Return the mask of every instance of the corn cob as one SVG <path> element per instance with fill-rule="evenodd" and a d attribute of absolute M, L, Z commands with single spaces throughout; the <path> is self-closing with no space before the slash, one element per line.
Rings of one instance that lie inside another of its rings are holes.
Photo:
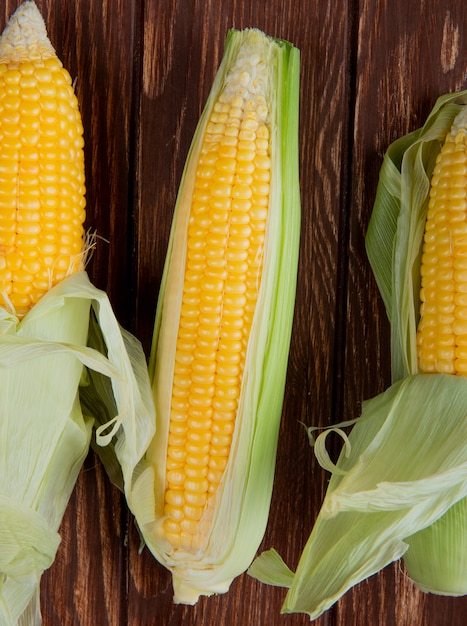
<path fill-rule="evenodd" d="M 0 479 L 0 625 L 5 626 L 40 626 L 39 588 L 42 572 L 52 564 L 60 542 L 59 527 L 82 464 L 89 450 L 92 430 L 96 420 L 102 425 L 95 438 L 104 446 L 116 430 L 138 431 L 138 439 L 125 454 L 135 464 L 140 460 L 154 432 L 155 419 L 145 356 L 138 341 L 118 325 L 106 294 L 91 284 L 83 267 L 84 178 L 82 126 L 69 75 L 61 65 L 46 34 L 45 26 L 34 2 L 26 2 L 17 9 L 0 39 L 0 284 Z"/>
<path fill-rule="evenodd" d="M 437 157 L 431 181 L 421 264 L 420 317 L 417 332 L 418 371 L 423 372 L 467 376 L 467 106 L 455 118 Z M 406 540 L 411 547 L 405 557 L 405 564 L 411 577 L 421 589 L 434 593 L 449 595 L 463 595 L 467 593 L 467 560 L 464 547 L 467 527 L 467 500 L 463 499 L 457 503 L 442 517 L 432 525 Z"/>
<path fill-rule="evenodd" d="M 44 23 L 33 2 L 24 2 L 13 15 L 0 40 L 0 143 L 2 147 L 0 155 L 0 293 L 4 305 L 14 310 L 20 319 L 47 291 L 65 277 L 83 268 L 83 224 L 85 220 L 83 130 L 76 97 L 72 87 L 70 75 L 59 60 L 47 36 Z"/>
<path fill-rule="evenodd" d="M 466 374 L 466 336 L 467 182 L 467 91 L 440 96 L 423 127 L 396 141 L 389 149 L 383 164 L 377 198 L 367 234 L 367 250 L 391 323 L 392 374 L 394 380 L 407 376 L 428 373 L 432 376 L 445 375 L 446 392 L 443 396 L 446 409 L 435 415 L 427 415 L 424 420 L 439 419 L 447 429 L 450 416 L 450 379 L 457 374 L 462 379 Z M 462 547 L 467 526 L 467 501 L 461 498 L 437 521 L 405 539 L 410 548 L 403 557 L 410 576 L 422 590 L 445 595 L 461 595 L 467 593 L 467 564 Z M 452 451 L 447 448 L 444 455 L 448 458 Z"/>
<path fill-rule="evenodd" d="M 192 145 L 180 189 L 158 307 L 150 365 L 157 415 L 156 435 L 146 458 L 155 471 L 154 501 L 155 517 L 150 534 L 142 532 L 150 548 L 173 572 L 176 601 L 194 603 L 200 595 L 226 590 L 233 577 L 246 569 L 263 534 L 268 511 L 294 301 L 299 225 L 297 149 L 298 51 L 289 44 L 268 37 L 256 30 L 230 31 L 225 54 Z M 248 510 L 255 492 L 257 509 L 254 523 Z M 261 457 L 263 474 L 260 481 L 258 464 Z"/>
<path fill-rule="evenodd" d="M 432 178 L 421 262 L 421 304 L 417 338 L 419 371 L 467 375 L 467 115 L 464 110 L 456 119 L 438 155 Z"/>
<path fill-rule="evenodd" d="M 349 422 L 339 423 L 312 440 L 318 461 L 332 473 L 323 503 L 295 572 L 291 571 L 272 548 L 259 556 L 248 570 L 249 574 L 264 582 L 289 588 L 281 609 L 283 613 L 303 612 L 316 619 L 352 587 L 402 557 L 411 578 L 422 590 L 445 595 L 467 594 L 467 561 L 465 557 L 467 510 L 467 419 L 467 385 L 463 372 L 464 310 L 464 244 L 466 229 L 467 170 L 465 166 L 465 139 L 467 92 L 446 94 L 437 101 L 424 126 L 390 144 L 382 164 L 374 206 L 366 237 L 366 249 L 391 325 L 391 366 L 393 383 L 385 392 L 365 401 L 336 464 L 331 461 L 325 447 L 327 433 L 353 424 Z M 425 246 L 422 252 L 425 225 Z"/>

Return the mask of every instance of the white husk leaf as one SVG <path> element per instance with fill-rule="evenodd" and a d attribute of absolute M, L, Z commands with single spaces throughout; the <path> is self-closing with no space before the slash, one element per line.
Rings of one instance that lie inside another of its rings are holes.
<path fill-rule="evenodd" d="M 440 518 L 433 524 L 412 536 L 407 538 L 408 549 L 404 555 L 404 563 L 410 577 L 418 588 L 425 592 L 455 597 L 467 595 L 467 535 L 466 531 L 467 507 L 467 499 L 463 498 L 453 506 Z"/>

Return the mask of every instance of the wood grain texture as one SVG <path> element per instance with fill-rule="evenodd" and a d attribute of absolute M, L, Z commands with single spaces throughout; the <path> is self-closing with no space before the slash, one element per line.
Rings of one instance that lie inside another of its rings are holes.
<path fill-rule="evenodd" d="M 389 325 L 365 255 L 364 240 L 384 151 L 392 140 L 421 124 L 439 94 L 465 87 L 467 59 L 462 44 L 467 34 L 463 0 L 436 0 L 428 6 L 423 0 L 336 0 L 332 3 L 315 0 L 116 0 L 37 0 L 54 47 L 75 79 L 85 128 L 88 226 L 100 236 L 89 270 L 94 284 L 107 290 L 120 322 L 137 335 L 148 355 L 155 309 L 177 191 L 189 146 L 219 63 L 228 29 L 253 26 L 293 42 L 301 50 L 300 159 L 302 226 L 297 299 L 271 513 L 261 550 L 274 546 L 294 569 L 322 502 L 329 477 L 315 461 L 302 425 L 327 425 L 359 415 L 362 401 L 389 385 Z M 226 595 L 201 599 L 195 607 L 173 605 L 170 575 L 140 544 L 139 533 L 120 493 L 110 484 L 92 451 L 82 469 L 61 527 L 62 542 L 54 565 L 44 574 L 41 592 L 44 626 L 299 626 L 310 622 L 305 615 L 280 615 L 284 592 L 240 575 Z M 467 622 L 467 600 L 428 596 L 418 592 L 408 580 L 400 562 L 356 586 L 316 622 L 317 626 L 459 626 Z M 6 0 L 0 10 L 0 29 L 20 0 Z"/>

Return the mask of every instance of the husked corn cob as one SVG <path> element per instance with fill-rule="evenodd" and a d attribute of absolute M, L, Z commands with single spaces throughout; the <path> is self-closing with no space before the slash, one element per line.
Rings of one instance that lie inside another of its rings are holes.
<path fill-rule="evenodd" d="M 214 106 L 205 134 L 196 173 L 189 222 L 184 286 L 175 360 L 167 456 L 167 483 L 164 511 L 167 518 L 164 524 L 165 537 L 174 545 L 189 549 L 202 547 L 207 537 L 198 523 L 221 481 L 229 456 L 249 335 L 261 280 L 261 271 L 270 189 L 270 148 L 267 105 L 261 91 L 267 84 L 266 68 L 259 58 L 247 65 L 244 56 L 240 54 L 227 87 Z"/>
<path fill-rule="evenodd" d="M 298 51 L 290 44 L 253 29 L 229 32 L 223 60 L 191 146 L 180 187 L 158 304 L 150 363 L 156 409 L 156 433 L 145 460 L 154 473 L 153 483 L 154 519 L 147 519 L 149 503 L 136 516 L 150 550 L 173 572 L 174 598 L 176 602 L 195 603 L 200 595 L 226 591 L 232 579 L 247 568 L 264 532 L 270 499 L 295 296 L 300 214 L 298 179 Z M 130 506 L 139 507 L 130 496 Z"/>
<path fill-rule="evenodd" d="M 83 136 L 83 129 L 77 101 L 69 73 L 63 67 L 47 37 L 44 23 L 33 2 L 24 2 L 12 17 L 0 40 L 0 303 L 13 309 L 20 318 L 54 285 L 67 276 L 83 268 L 83 225 L 85 218 Z"/>

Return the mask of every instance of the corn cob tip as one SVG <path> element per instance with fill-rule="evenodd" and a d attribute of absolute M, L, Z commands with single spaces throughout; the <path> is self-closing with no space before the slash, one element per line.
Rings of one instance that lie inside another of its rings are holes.
<path fill-rule="evenodd" d="M 46 58 L 55 55 L 55 51 L 47 35 L 46 27 L 43 19 L 35 3 L 31 0 L 27 0 L 20 5 L 10 18 L 10 19 L 0 38 L 0 62 L 11 61 L 19 61 L 27 59 L 40 58 Z"/>

